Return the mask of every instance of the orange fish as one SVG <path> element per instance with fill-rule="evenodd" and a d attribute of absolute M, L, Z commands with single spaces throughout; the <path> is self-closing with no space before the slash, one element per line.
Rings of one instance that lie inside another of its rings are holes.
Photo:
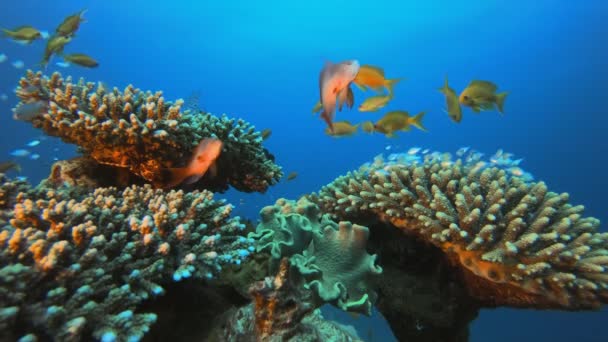
<path fill-rule="evenodd" d="M 180 184 L 193 184 L 203 177 L 209 168 L 213 166 L 216 159 L 217 159 L 221 152 L 223 144 L 220 140 L 212 138 L 204 138 L 194 150 L 192 158 L 186 166 L 181 168 L 170 168 L 171 177 L 169 182 L 165 186 L 166 189 L 172 188 Z"/>
<path fill-rule="evenodd" d="M 346 91 L 341 92 L 339 97 L 338 100 L 338 106 L 339 106 L 338 110 L 341 111 L 344 104 L 346 103 L 347 107 L 350 109 L 352 109 L 355 100 L 354 98 L 354 94 L 351 88 L 349 86 Z M 321 101 L 318 101 L 315 105 L 312 110 L 313 115 L 321 111 L 323 108 Z"/>
<path fill-rule="evenodd" d="M 320 72 L 319 79 L 320 98 L 323 108 L 322 117 L 329 127 L 333 133 L 333 120 L 335 116 L 336 106 L 338 98 L 347 100 L 349 86 L 359 71 L 359 62 L 356 60 L 350 60 L 335 64 L 328 61 Z"/>
<path fill-rule="evenodd" d="M 363 91 L 365 91 L 370 88 L 378 92 L 382 90 L 382 88 L 386 88 L 390 94 L 392 94 L 394 85 L 402 79 L 386 79 L 383 69 L 375 66 L 367 65 L 362 65 L 359 70 L 358 74 L 352 82 Z"/>

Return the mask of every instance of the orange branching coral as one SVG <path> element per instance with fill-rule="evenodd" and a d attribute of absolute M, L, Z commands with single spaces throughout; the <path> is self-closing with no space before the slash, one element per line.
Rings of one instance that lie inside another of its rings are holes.
<path fill-rule="evenodd" d="M 32 124 L 49 135 L 61 137 L 64 141 L 78 145 L 84 154 L 98 163 L 126 170 L 160 187 L 167 181 L 167 168 L 183 166 L 191 157 L 193 149 L 203 138 L 214 137 L 223 141 L 224 149 L 218 160 L 217 174 L 214 180 L 216 190 L 223 190 L 229 184 L 242 191 L 264 191 L 282 177 L 281 169 L 273 162 L 272 157 L 262 146 L 261 134 L 243 120 L 228 119 L 224 116 L 219 118 L 207 113 L 194 112 L 182 109 L 183 101 L 168 102 L 164 99 L 162 92 L 143 91 L 130 85 L 121 91 L 116 88 L 108 89 L 101 83 L 97 85 L 82 79 L 75 83 L 68 77 L 64 79 L 58 72 L 47 78 L 40 73 L 29 72 L 21 79 L 16 93 L 21 100 L 19 105 L 42 101 L 49 104 L 42 107 L 47 111 L 31 118 Z"/>
<path fill-rule="evenodd" d="M 423 164 L 388 163 L 378 160 L 374 164 L 338 178 L 319 192 L 310 196 L 323 210 L 352 221 L 372 215 L 441 249 L 461 272 L 470 294 L 486 306 L 505 305 L 521 307 L 576 309 L 596 308 L 608 301 L 608 233 L 598 233 L 599 220 L 582 216 L 584 206 L 568 204 L 569 195 L 549 192 L 544 182 L 530 183 L 496 168 L 481 169 L 459 159 L 454 163 L 443 163 L 439 160 L 426 160 Z"/>

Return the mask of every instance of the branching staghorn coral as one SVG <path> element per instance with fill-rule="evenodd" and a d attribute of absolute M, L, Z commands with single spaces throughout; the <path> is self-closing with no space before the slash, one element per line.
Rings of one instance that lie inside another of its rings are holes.
<path fill-rule="evenodd" d="M 598 233 L 599 220 L 582 216 L 584 206 L 568 204 L 569 195 L 550 192 L 544 182 L 529 182 L 495 167 L 479 167 L 479 163 L 462 159 L 446 162 L 436 158 L 428 158 L 423 163 L 389 162 L 379 159 L 372 164 L 338 178 L 309 198 L 325 212 L 333 213 L 336 217 L 357 222 L 357 217 L 374 216 L 441 249 L 460 270 L 469 293 L 483 305 L 489 306 L 504 305 L 523 307 L 575 309 L 597 308 L 608 301 L 608 233 Z"/>
<path fill-rule="evenodd" d="M 0 212 L 5 209 L 11 208 L 14 204 L 14 200 L 17 194 L 22 191 L 27 191 L 29 188 L 27 181 L 17 180 L 10 180 L 5 174 L 0 173 Z"/>
<path fill-rule="evenodd" d="M 47 78 L 40 73 L 29 71 L 20 81 L 16 94 L 22 101 L 16 108 L 16 112 L 25 104 L 40 103 L 46 111 L 31 118 L 32 124 L 49 135 L 59 137 L 66 142 L 78 145 L 85 156 L 89 157 L 102 164 L 125 169 L 159 187 L 167 182 L 167 169 L 171 167 L 182 167 L 191 158 L 193 149 L 203 138 L 212 137 L 220 139 L 225 145 L 217 163 L 217 173 L 212 181 L 202 186 L 216 190 L 225 190 L 229 184 L 241 191 L 256 191 L 263 192 L 282 177 L 281 168 L 274 163 L 273 158 L 262 146 L 262 138 L 255 128 L 243 120 L 228 119 L 225 115 L 217 117 L 207 113 L 182 110 L 183 100 L 172 102 L 165 101 L 162 92 L 145 92 L 130 85 L 120 92 L 117 88 L 108 89 L 101 83 L 97 85 L 82 80 L 74 84 L 70 77 L 64 79 L 58 72 Z"/>
<path fill-rule="evenodd" d="M 229 217 L 233 207 L 215 199 L 210 191 L 192 192 L 154 190 L 147 185 L 130 187 L 121 191 L 111 188 L 100 188 L 91 193 L 78 196 L 61 188 L 32 191 L 18 195 L 12 212 L 5 213 L 10 219 L 10 225 L 2 225 L 0 232 L 0 323 L 3 339 L 15 340 L 20 337 L 62 340 L 66 341 L 89 340 L 91 336 L 104 341 L 139 340 L 157 318 L 154 313 L 137 312 L 137 308 L 143 301 L 163 293 L 163 285 L 186 278 L 210 279 L 220 271 L 223 265 L 239 263 L 254 250 L 253 241 L 240 235 L 244 226 L 237 217 Z"/>

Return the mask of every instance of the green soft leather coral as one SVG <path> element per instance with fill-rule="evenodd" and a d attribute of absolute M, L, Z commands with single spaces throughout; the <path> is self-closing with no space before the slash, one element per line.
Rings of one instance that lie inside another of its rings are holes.
<path fill-rule="evenodd" d="M 362 313 L 370 316 L 372 306 L 376 298 L 376 293 L 371 287 L 371 278 L 382 273 L 382 268 L 376 264 L 376 255 L 370 255 L 365 251 L 369 233 L 368 228 L 344 221 L 337 223 L 331 220 L 328 215 L 322 215 L 317 206 L 304 198 L 296 202 L 283 199 L 279 199 L 274 206 L 268 206 L 262 209 L 260 213 L 262 219 L 256 230 L 249 236 L 259 239 L 258 251 L 268 251 L 271 255 L 271 273 L 275 273 L 281 258 L 286 257 L 290 259 L 291 268 L 297 270 L 300 276 L 295 278 L 303 288 L 311 291 L 318 307 L 329 302 L 345 311 Z"/>

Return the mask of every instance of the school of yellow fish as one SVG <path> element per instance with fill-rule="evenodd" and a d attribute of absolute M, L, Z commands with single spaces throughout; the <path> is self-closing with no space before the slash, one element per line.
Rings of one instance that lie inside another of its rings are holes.
<path fill-rule="evenodd" d="M 80 26 L 84 21 L 83 15 L 87 10 L 82 10 L 77 13 L 67 16 L 56 29 L 54 34 L 48 38 L 40 65 L 45 69 L 53 55 L 57 55 L 63 58 L 64 62 L 89 68 L 96 68 L 99 64 L 95 59 L 85 54 L 79 53 L 65 54 L 64 49 L 67 44 L 71 42 Z M 4 36 L 18 43 L 29 45 L 36 40 L 44 38 L 42 32 L 32 26 L 21 26 L 14 29 L 1 29 Z"/>
<path fill-rule="evenodd" d="M 358 107 L 359 112 L 377 112 L 386 107 L 394 97 L 394 87 L 402 78 L 387 79 L 382 68 L 370 65 L 360 65 L 357 60 L 349 60 L 334 64 L 328 61 L 322 69 L 319 78 L 319 84 L 320 98 L 313 108 L 313 114 L 321 112 L 321 118 L 327 123 L 326 134 L 335 137 L 351 136 L 357 133 L 359 129 L 367 133 L 380 133 L 389 138 L 397 137 L 397 132 L 408 132 L 414 127 L 423 131 L 427 131 L 422 122 L 426 112 L 422 111 L 415 115 L 411 115 L 407 110 L 394 110 L 386 112 L 383 117 L 375 122 L 368 120 L 354 124 L 347 120 L 334 121 L 336 111 L 342 111 L 345 104 L 350 110 L 354 106 L 355 97 L 350 84 L 354 84 L 362 93 L 372 89 L 376 94 L 366 98 Z M 502 114 L 507 92 L 497 93 L 497 86 L 490 81 L 474 80 L 458 95 L 448 84 L 447 75 L 444 86 L 438 90 L 446 97 L 446 109 L 444 110 L 453 121 L 459 123 L 462 119 L 462 106 L 470 107 L 475 113 L 497 109 Z"/>

